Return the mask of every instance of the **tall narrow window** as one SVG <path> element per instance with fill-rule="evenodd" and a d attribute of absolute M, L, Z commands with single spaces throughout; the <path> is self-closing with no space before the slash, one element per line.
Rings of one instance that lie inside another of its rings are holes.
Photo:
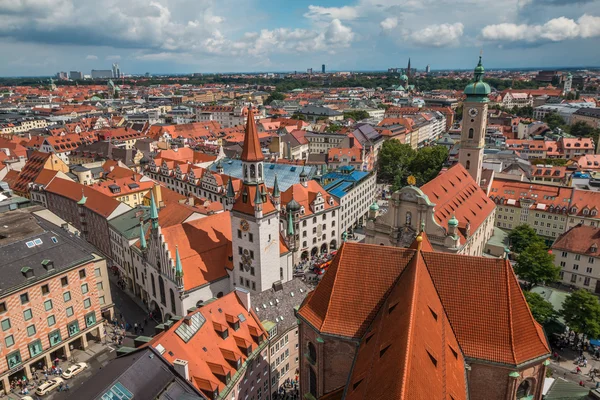
<path fill-rule="evenodd" d="M 468 137 L 469 139 L 473 139 L 474 135 L 474 129 L 472 128 L 469 129 Z"/>
<path fill-rule="evenodd" d="M 470 164 L 471 164 L 470 160 L 467 160 L 466 162 L 466 166 L 465 166 L 468 171 L 470 168 Z"/>

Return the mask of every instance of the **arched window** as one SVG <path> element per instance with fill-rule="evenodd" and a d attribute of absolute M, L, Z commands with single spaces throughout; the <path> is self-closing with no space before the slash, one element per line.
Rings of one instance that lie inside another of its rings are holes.
<path fill-rule="evenodd" d="M 469 139 L 473 139 L 474 135 L 474 129 L 472 128 L 470 128 L 468 133 L 468 137 Z"/>
<path fill-rule="evenodd" d="M 315 398 L 317 398 L 317 379 L 315 371 L 311 368 L 309 366 L 309 391 L 311 395 Z"/>
<path fill-rule="evenodd" d="M 519 386 L 517 390 L 517 393 L 516 398 L 519 399 L 523 399 L 530 395 L 530 389 L 531 385 L 529 380 L 524 380 Z"/>
<path fill-rule="evenodd" d="M 155 282 L 153 274 L 151 274 L 151 278 L 152 292 L 153 297 L 156 297 L 156 293 Z"/>
<path fill-rule="evenodd" d="M 258 167 L 258 178 L 261 179 L 262 179 L 263 170 L 262 165 L 263 164 L 259 164 Z"/>
<path fill-rule="evenodd" d="M 160 300 L 162 304 L 166 306 L 166 297 L 164 281 L 162 277 L 160 275 L 159 278 L 159 284 Z"/>
<path fill-rule="evenodd" d="M 307 346 L 308 350 L 309 362 L 314 365 L 315 364 L 317 360 L 317 356 L 316 349 L 313 343 L 309 342 Z"/>
<path fill-rule="evenodd" d="M 175 295 L 173 289 L 170 289 L 170 295 L 171 309 L 173 314 L 177 314 L 176 313 Z"/>
<path fill-rule="evenodd" d="M 248 178 L 248 166 L 246 165 L 244 165 L 244 178 Z"/>
<path fill-rule="evenodd" d="M 471 164 L 470 160 L 467 160 L 466 162 L 466 166 L 465 166 L 468 171 L 470 168 L 470 164 Z"/>
<path fill-rule="evenodd" d="M 411 224 L 412 219 L 412 215 L 411 212 L 407 212 L 406 215 L 405 220 L 405 224 L 410 226 Z"/>
<path fill-rule="evenodd" d="M 250 167 L 250 178 L 255 178 L 256 176 L 256 168 L 254 164 L 251 164 Z"/>

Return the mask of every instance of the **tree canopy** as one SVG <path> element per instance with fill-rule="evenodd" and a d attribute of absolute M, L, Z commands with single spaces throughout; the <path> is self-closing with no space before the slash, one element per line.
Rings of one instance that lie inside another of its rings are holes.
<path fill-rule="evenodd" d="M 354 120 L 354 121 L 358 121 L 369 118 L 369 113 L 363 110 L 354 110 L 352 111 L 345 111 L 344 114 L 344 118 L 350 118 Z"/>
<path fill-rule="evenodd" d="M 540 324 L 544 324 L 554 319 L 558 316 L 558 312 L 553 308 L 552 304 L 544 299 L 540 294 L 526 291 L 524 294 L 530 309 L 533 316 Z"/>
<path fill-rule="evenodd" d="M 516 263 L 514 267 L 515 273 L 522 279 L 527 282 L 527 290 L 529 290 L 534 286 L 543 283 L 552 283 L 559 280 L 560 267 L 554 266 L 554 255 L 550 253 L 542 241 L 537 241 L 532 243 L 528 246 L 517 256 Z"/>
<path fill-rule="evenodd" d="M 416 179 L 419 186 L 429 181 L 438 175 L 442 167 L 448 156 L 448 149 L 444 146 L 439 146 L 425 147 L 416 151 L 407 144 L 403 144 L 396 140 L 389 140 L 384 143 L 379 153 L 378 168 L 378 177 L 381 182 L 392 184 L 392 189 L 396 190 L 406 185 L 408 176 L 413 175 Z"/>
<path fill-rule="evenodd" d="M 272 103 L 273 101 L 278 100 L 283 100 L 287 97 L 284 94 L 279 92 L 275 91 L 268 96 L 264 103 L 266 105 L 268 105 Z"/>
<path fill-rule="evenodd" d="M 544 121 L 549 127 L 550 129 L 555 130 L 553 129 L 559 128 L 563 130 L 568 130 L 565 120 L 558 114 L 556 113 L 550 113 L 545 116 Z"/>
<path fill-rule="evenodd" d="M 509 240 L 512 251 L 516 253 L 520 253 L 524 251 L 530 244 L 538 242 L 542 242 L 542 239 L 538 236 L 536 232 L 530 225 L 526 224 L 521 224 L 510 231 L 508 235 Z"/>
<path fill-rule="evenodd" d="M 600 303 L 597 297 L 586 290 L 580 289 L 568 295 L 562 306 L 561 313 L 567 325 L 576 332 L 585 334 L 591 338 L 596 338 L 600 337 Z"/>

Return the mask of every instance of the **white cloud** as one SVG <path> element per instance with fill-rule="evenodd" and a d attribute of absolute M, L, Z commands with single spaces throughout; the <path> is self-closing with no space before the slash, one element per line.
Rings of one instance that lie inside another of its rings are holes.
<path fill-rule="evenodd" d="M 444 47 L 458 45 L 463 34 L 464 26 L 461 22 L 458 23 L 448 24 L 446 23 L 438 25 L 431 25 L 417 31 L 412 32 L 409 37 L 412 42 L 418 45 L 428 47 Z"/>
<path fill-rule="evenodd" d="M 397 27 L 398 25 L 398 19 L 395 17 L 389 17 L 380 22 L 381 29 L 385 31 L 389 31 Z"/>
<path fill-rule="evenodd" d="M 86 60 L 97 60 L 98 58 L 98 56 L 94 55 L 87 55 L 86 58 Z"/>
<path fill-rule="evenodd" d="M 305 17 L 318 20 L 323 19 L 355 20 L 359 15 L 358 8 L 350 6 L 336 7 L 326 7 L 310 5 L 308 6 L 309 11 L 304 14 Z"/>
<path fill-rule="evenodd" d="M 552 19 L 542 25 L 534 25 L 505 23 L 493 25 L 489 25 L 483 28 L 481 34 L 483 39 L 493 41 L 522 42 L 530 43 L 551 41 L 556 42 L 578 38 L 587 38 L 600 36 L 600 17 L 592 16 L 585 14 L 576 21 L 572 19 L 564 17 L 560 17 Z"/>
<path fill-rule="evenodd" d="M 120 60 L 121 58 L 121 56 L 119 55 L 108 55 L 107 57 L 106 55 L 106 60 Z"/>

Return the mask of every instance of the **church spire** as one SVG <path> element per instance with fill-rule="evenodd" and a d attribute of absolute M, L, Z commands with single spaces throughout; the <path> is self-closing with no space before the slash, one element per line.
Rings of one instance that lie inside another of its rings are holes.
<path fill-rule="evenodd" d="M 264 159 L 261 149 L 256 126 L 254 119 L 254 111 L 251 105 L 248 109 L 248 114 L 244 140 L 243 149 L 240 160 L 250 162 L 263 161 Z"/>
<path fill-rule="evenodd" d="M 272 197 L 276 198 L 280 197 L 280 190 L 278 185 L 278 181 L 277 174 L 275 174 Z"/>
<path fill-rule="evenodd" d="M 179 278 L 183 277 L 183 272 L 182 265 L 180 257 L 180 252 L 179 254 L 178 246 L 176 246 L 176 263 L 175 267 L 176 277 Z"/>
<path fill-rule="evenodd" d="M 158 227 L 158 211 L 155 200 L 153 191 L 151 191 L 151 204 L 150 217 L 152 221 L 152 225 L 153 229 L 157 229 Z"/>
<path fill-rule="evenodd" d="M 143 224 L 143 221 L 140 221 L 140 246 L 141 250 L 145 250 L 147 248 L 147 244 L 145 236 L 145 232 Z"/>

